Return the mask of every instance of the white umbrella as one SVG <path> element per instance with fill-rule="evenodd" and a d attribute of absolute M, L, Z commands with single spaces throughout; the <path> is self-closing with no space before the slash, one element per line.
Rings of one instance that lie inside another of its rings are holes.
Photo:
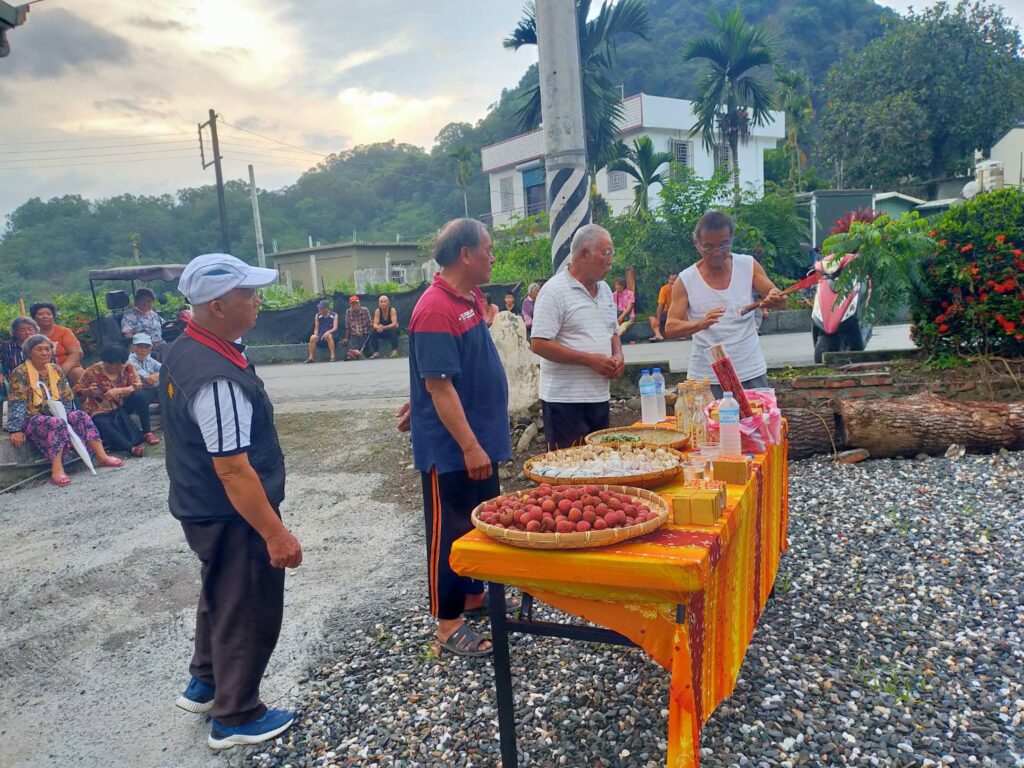
<path fill-rule="evenodd" d="M 68 420 L 66 408 L 61 401 L 50 398 L 48 390 L 41 381 L 37 383 L 47 407 L 51 414 L 63 420 L 67 430 L 72 447 L 92 473 L 96 473 L 89 451 L 81 439 L 71 426 Z"/>

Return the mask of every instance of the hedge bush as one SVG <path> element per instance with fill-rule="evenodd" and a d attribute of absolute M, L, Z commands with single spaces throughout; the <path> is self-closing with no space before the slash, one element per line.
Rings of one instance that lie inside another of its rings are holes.
<path fill-rule="evenodd" d="M 952 208 L 942 216 L 931 233 L 936 242 L 935 248 L 924 264 L 923 283 L 918 288 L 911 312 L 914 324 L 913 337 L 918 345 L 934 354 L 988 354 L 1009 357 L 1024 357 L 1024 193 L 1013 187 L 984 194 Z"/>

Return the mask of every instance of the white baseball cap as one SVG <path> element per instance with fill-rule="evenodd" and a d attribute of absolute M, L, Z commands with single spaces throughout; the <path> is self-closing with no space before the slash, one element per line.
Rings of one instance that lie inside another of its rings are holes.
<path fill-rule="evenodd" d="M 182 273 L 179 280 L 178 289 L 193 305 L 205 304 L 223 296 L 237 288 L 256 288 L 274 284 L 278 279 L 278 271 L 271 269 L 254 267 L 231 255 L 222 253 L 212 253 L 199 256 L 191 260 Z"/>

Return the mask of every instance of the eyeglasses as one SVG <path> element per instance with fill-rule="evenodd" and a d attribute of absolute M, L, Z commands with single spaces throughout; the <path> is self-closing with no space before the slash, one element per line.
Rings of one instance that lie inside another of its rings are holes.
<path fill-rule="evenodd" d="M 718 244 L 711 244 L 700 242 L 699 246 L 702 251 L 711 252 L 729 252 L 731 249 L 732 243 L 731 239 Z"/>

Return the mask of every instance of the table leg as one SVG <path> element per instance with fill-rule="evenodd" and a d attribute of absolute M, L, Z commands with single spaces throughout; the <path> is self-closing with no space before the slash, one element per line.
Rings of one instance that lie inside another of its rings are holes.
<path fill-rule="evenodd" d="M 688 634 L 685 623 L 685 613 L 684 606 L 677 606 L 670 685 L 667 761 L 668 768 L 697 768 L 699 764 L 699 729 L 693 719 L 701 716 L 696 712 L 690 651 L 688 644 Z"/>
<path fill-rule="evenodd" d="M 488 586 L 489 591 L 490 615 L 495 683 L 498 714 L 501 756 L 503 768 L 517 768 L 518 764 L 515 725 L 515 719 L 507 625 L 505 588 L 503 584 L 490 582 Z"/>

